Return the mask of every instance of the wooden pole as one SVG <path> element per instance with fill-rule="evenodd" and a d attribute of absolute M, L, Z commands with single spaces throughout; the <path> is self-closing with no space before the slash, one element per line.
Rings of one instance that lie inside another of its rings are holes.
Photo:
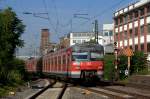
<path fill-rule="evenodd" d="M 128 75 L 129 77 L 130 65 L 130 56 L 128 56 Z"/>

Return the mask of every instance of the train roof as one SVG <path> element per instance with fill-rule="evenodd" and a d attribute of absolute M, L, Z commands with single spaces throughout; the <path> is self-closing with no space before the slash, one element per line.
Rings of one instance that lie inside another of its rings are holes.
<path fill-rule="evenodd" d="M 70 49 L 74 52 L 81 52 L 90 51 L 94 51 L 103 52 L 104 51 L 104 47 L 102 45 L 93 43 L 85 43 L 81 44 L 76 44 L 69 47 L 68 48 L 60 49 L 50 53 L 48 53 L 45 55 L 43 56 L 46 56 L 50 54 L 54 54 L 63 52 L 69 49 Z"/>
<path fill-rule="evenodd" d="M 71 45 L 72 51 L 104 51 L 104 47 L 103 46 L 99 44 L 89 43 L 85 43 L 83 44 L 76 44 L 72 46 Z"/>

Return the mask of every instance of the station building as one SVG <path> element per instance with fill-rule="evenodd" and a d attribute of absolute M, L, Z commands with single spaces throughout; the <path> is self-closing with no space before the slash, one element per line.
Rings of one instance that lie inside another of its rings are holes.
<path fill-rule="evenodd" d="M 118 49 L 122 49 L 128 47 L 129 47 L 134 51 L 142 51 L 147 54 L 150 55 L 150 0 L 140 0 L 140 1 L 130 4 L 127 6 L 118 10 L 114 13 L 114 33 L 115 31 L 114 37 L 114 41 L 118 43 L 117 44 Z"/>

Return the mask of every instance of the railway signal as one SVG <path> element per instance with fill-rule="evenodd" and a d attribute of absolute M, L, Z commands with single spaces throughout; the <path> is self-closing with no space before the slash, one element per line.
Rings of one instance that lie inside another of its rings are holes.
<path fill-rule="evenodd" d="M 127 75 L 128 73 L 128 77 L 130 73 L 130 57 L 134 55 L 133 50 L 128 47 L 129 48 L 127 48 L 123 51 L 124 55 L 128 57 L 128 70 L 127 68 L 128 72 Z"/>
<path fill-rule="evenodd" d="M 114 50 L 115 60 L 114 64 L 115 62 L 114 66 L 115 64 L 115 80 L 117 81 L 119 79 L 118 66 L 118 55 L 117 42 L 114 42 Z"/>

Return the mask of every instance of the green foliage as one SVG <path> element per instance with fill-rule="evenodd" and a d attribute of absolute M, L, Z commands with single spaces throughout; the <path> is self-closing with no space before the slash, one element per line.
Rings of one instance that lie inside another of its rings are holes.
<path fill-rule="evenodd" d="M 22 24 L 21 20 L 17 18 L 17 15 L 13 12 L 11 8 L 7 8 L 9 9 L 2 10 L 0 13 L 0 43 L 1 41 L 0 46 L 0 65 L 1 67 L 4 66 L 9 68 L 11 66 L 7 66 L 10 64 L 7 64 L 13 57 L 15 50 L 17 47 L 21 47 L 23 46 L 23 42 L 20 38 L 21 34 L 23 33 L 24 29 L 25 26 Z"/>
<path fill-rule="evenodd" d="M 147 74 L 148 73 L 146 67 L 146 60 L 145 56 L 143 52 L 134 52 L 134 54 L 131 58 L 130 73 L 130 75 L 135 74 Z M 119 76 L 120 74 L 120 79 L 124 79 L 128 76 L 125 75 L 125 70 L 127 69 L 128 63 L 127 57 L 128 58 L 127 56 L 119 56 L 119 63 L 118 67 L 119 67 L 120 72 Z"/>
<path fill-rule="evenodd" d="M 131 66 L 132 64 L 131 69 L 131 74 L 135 73 L 139 73 L 143 71 L 145 68 L 146 70 L 146 59 L 143 52 L 135 52 L 135 53 L 131 60 Z"/>
<path fill-rule="evenodd" d="M 11 62 L 10 60 L 11 66 L 16 67 L 14 68 L 9 70 L 6 68 L 2 67 L 0 71 L 0 83 L 4 84 L 5 85 L 9 84 L 18 83 L 18 84 L 22 82 L 22 78 L 23 79 L 25 75 L 25 71 L 24 66 L 24 64 L 25 66 L 24 61 L 17 59 L 14 58 Z"/>
<path fill-rule="evenodd" d="M 124 55 L 120 56 L 119 57 L 119 61 L 118 68 L 120 72 L 119 74 L 120 78 L 120 79 L 124 79 L 128 76 L 125 75 L 125 70 L 126 70 L 128 65 L 127 64 L 127 60 L 128 62 L 127 57 L 128 56 L 122 56 Z"/>
<path fill-rule="evenodd" d="M 8 9 L 1 10 L 0 13 L 0 84 L 6 85 L 11 84 L 9 85 L 13 84 L 12 85 L 16 83 L 21 83 L 21 81 L 24 75 L 24 62 L 21 60 L 17 60 L 19 59 L 14 58 L 15 49 L 18 47 L 22 47 L 24 43 L 23 42 L 20 37 L 21 35 L 24 31 L 25 26 L 23 25 L 22 21 L 18 18 L 16 14 L 11 8 L 6 8 Z"/>
<path fill-rule="evenodd" d="M 107 80 L 112 80 L 114 77 L 114 59 L 115 59 L 114 55 L 108 54 L 107 53 L 104 57 L 104 79 Z"/>

